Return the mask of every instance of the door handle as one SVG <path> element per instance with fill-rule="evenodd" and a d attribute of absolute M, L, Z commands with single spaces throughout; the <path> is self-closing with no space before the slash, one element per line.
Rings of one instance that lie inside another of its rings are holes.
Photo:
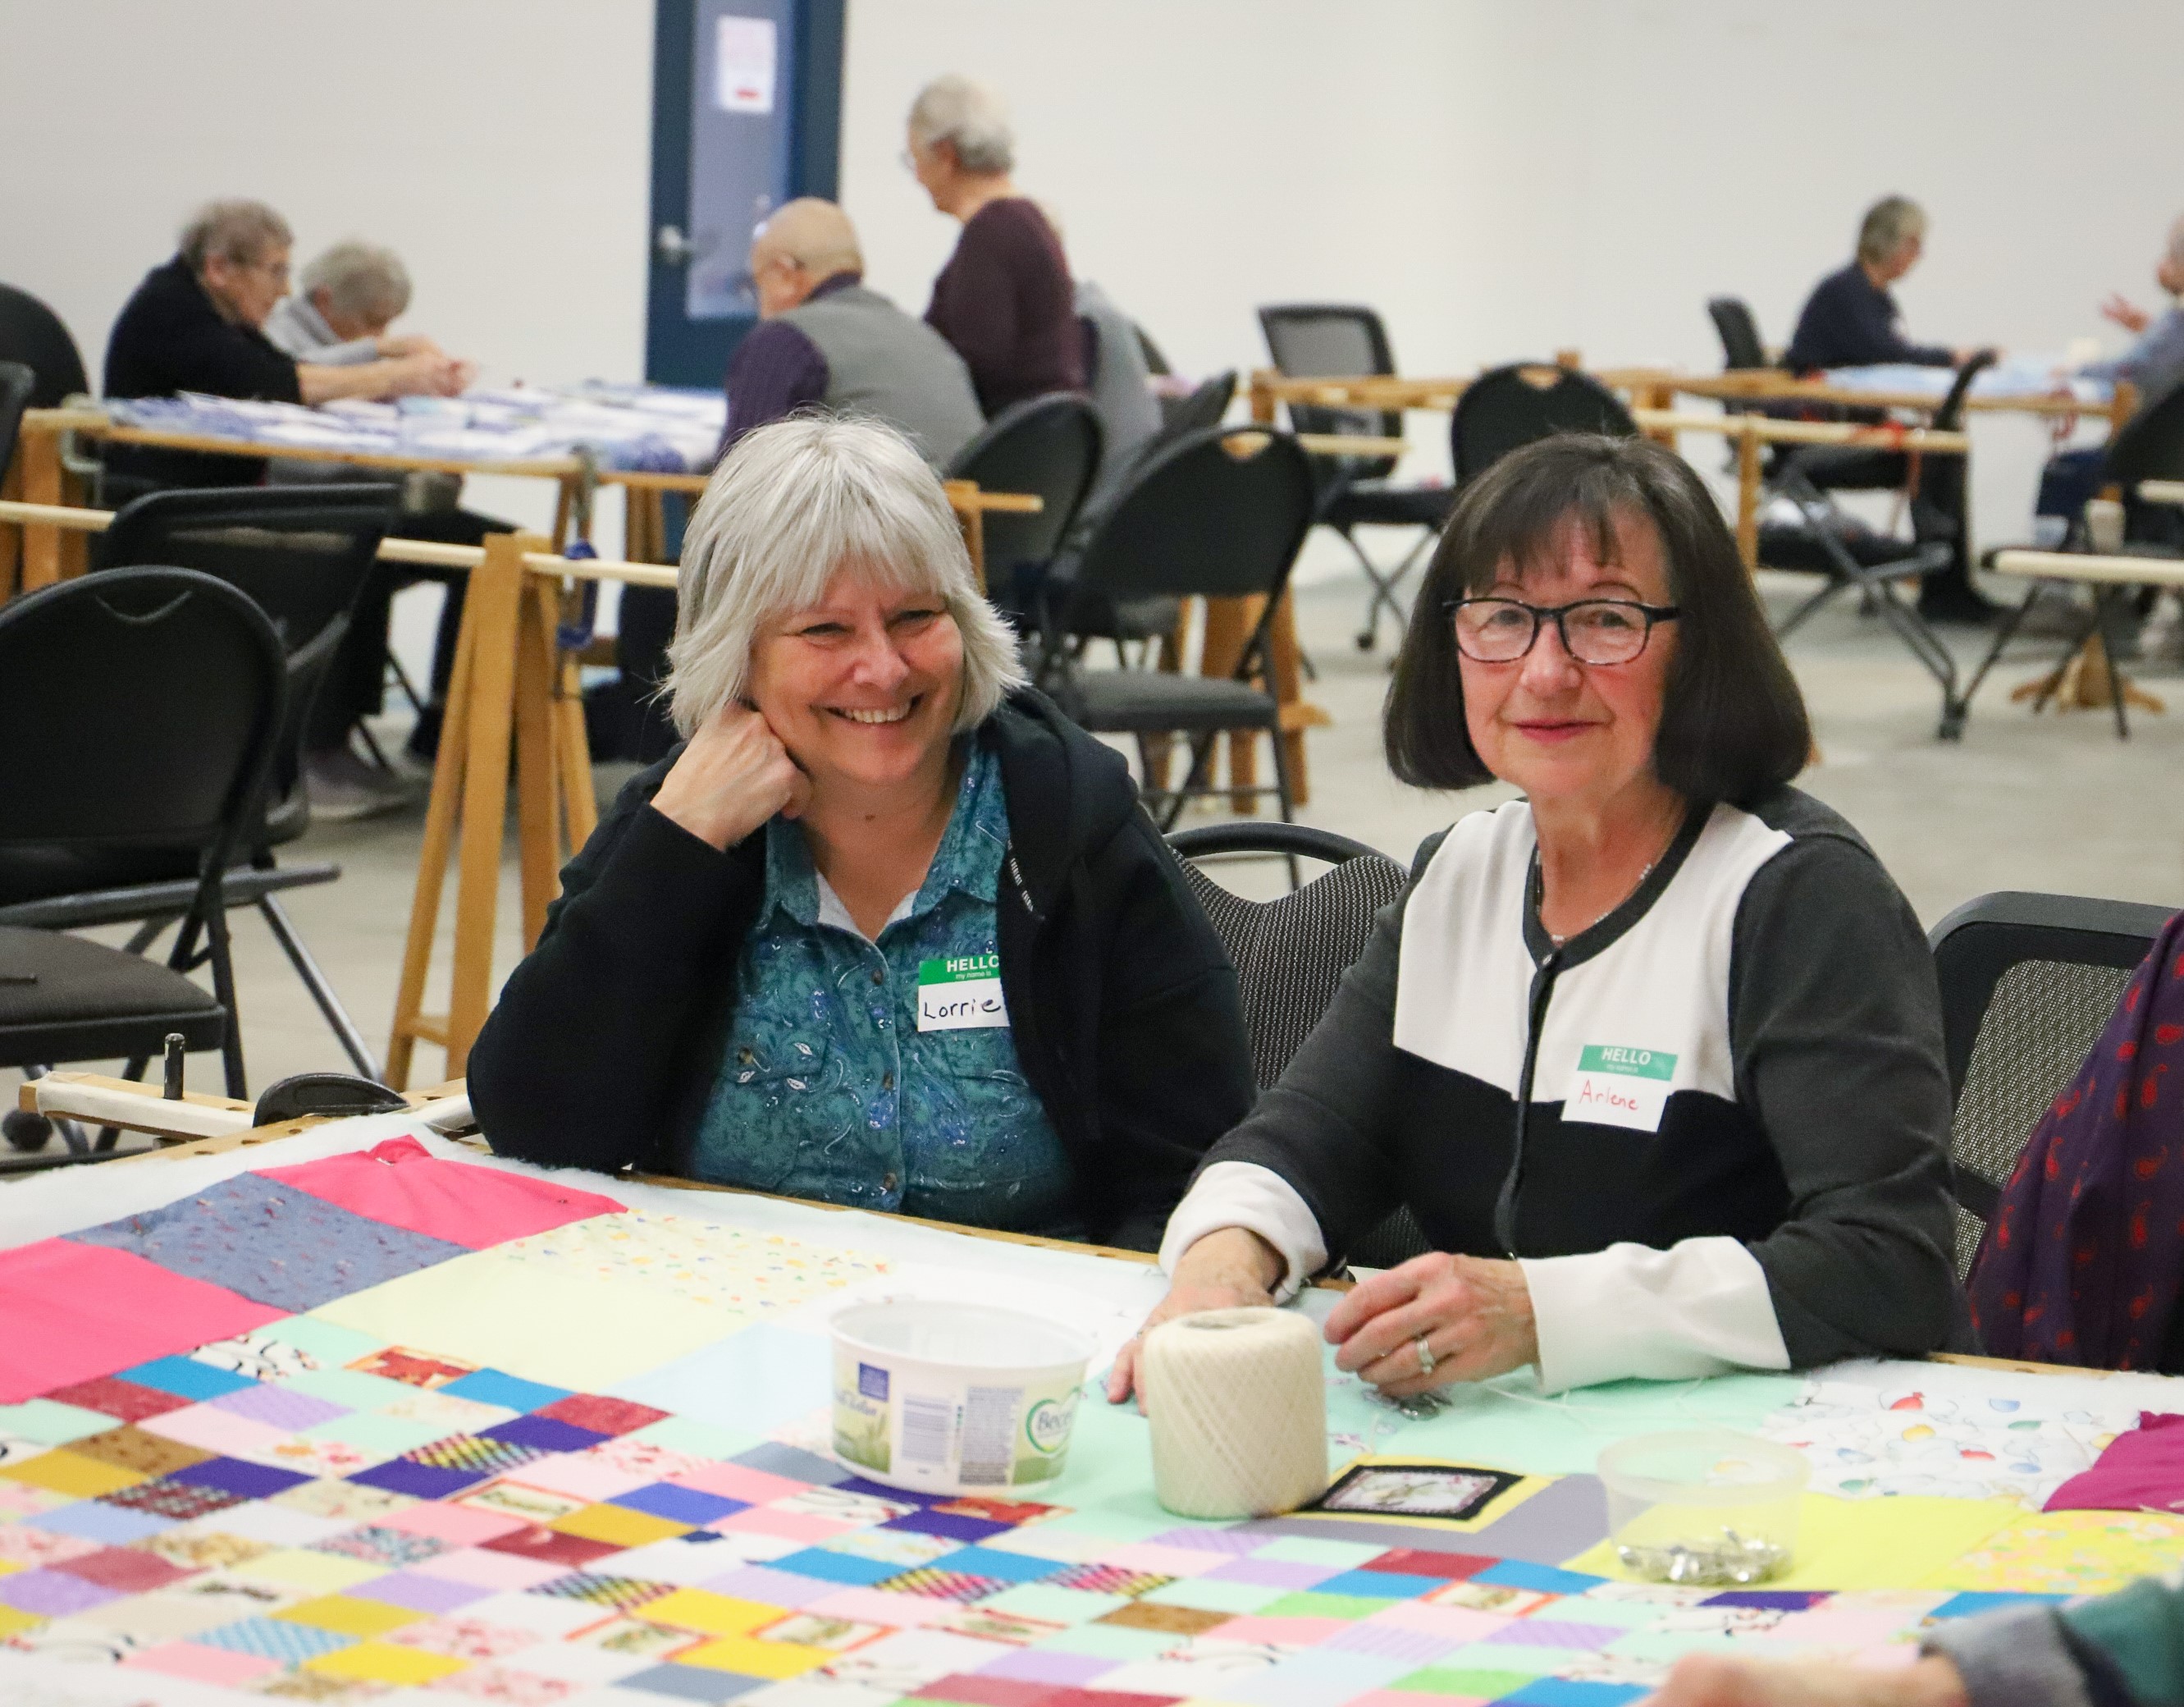
<path fill-rule="evenodd" d="M 660 261 L 670 265 L 685 265 L 697 253 L 696 247 L 677 226 L 666 225 L 660 227 L 655 236 L 655 252 Z"/>

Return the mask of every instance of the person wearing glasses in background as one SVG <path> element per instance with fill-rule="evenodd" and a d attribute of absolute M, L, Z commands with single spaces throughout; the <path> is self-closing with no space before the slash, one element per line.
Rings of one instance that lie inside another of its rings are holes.
<path fill-rule="evenodd" d="M 1970 1344 L 1953 1269 L 1943 1160 L 1951 1113 L 1936 979 L 1919 921 L 1874 854 L 1839 816 L 1790 786 L 1812 745 L 1805 709 L 1712 498 L 1688 464 L 1652 443 L 1573 434 L 1513 451 L 1466 490 L 1449 523 L 1415 607 L 1385 711 L 1384 744 L 1399 778 L 1443 789 L 1501 779 L 1524 797 L 1466 817 L 1421 847 L 1412 878 L 1283 1078 L 1208 1154 L 1167 1225 L 1161 1258 L 1172 1289 L 1151 1319 L 1288 1297 L 1401 1205 L 1411 1208 L 1433 1248 L 1351 1291 L 1326 1324 L 1340 1364 L 1396 1397 L 1533 1365 L 1548 1392 L 1626 1378 L 1683 1378 Z M 1133 1385 L 1134 1342 L 1110 1377 L 1117 1400 Z"/>

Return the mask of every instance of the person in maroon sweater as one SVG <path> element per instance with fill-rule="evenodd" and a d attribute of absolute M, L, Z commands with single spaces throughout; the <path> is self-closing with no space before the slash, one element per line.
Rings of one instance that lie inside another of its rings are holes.
<path fill-rule="evenodd" d="M 934 81 L 919 94 L 909 114 L 907 163 L 938 209 L 962 222 L 963 230 L 952 257 L 936 279 L 926 319 L 958 351 L 969 368 L 981 407 L 989 417 L 1017 401 L 1050 393 L 1084 388 L 1083 337 L 1075 314 L 1072 282 L 1060 240 L 1034 203 L 1017 194 L 1012 182 L 1013 142 L 1005 108 L 991 90 L 953 74 Z"/>

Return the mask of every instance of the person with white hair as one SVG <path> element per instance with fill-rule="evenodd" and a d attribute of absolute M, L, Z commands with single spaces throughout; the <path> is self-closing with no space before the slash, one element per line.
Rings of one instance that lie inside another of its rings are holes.
<path fill-rule="evenodd" d="M 2157 315 L 2141 309 L 2119 293 L 2112 293 L 2100 310 L 2103 315 L 2136 335 L 2135 343 L 2120 357 L 2082 365 L 2077 371 L 2082 377 L 2128 382 L 2137 387 L 2143 401 L 2153 401 L 2184 381 L 2184 215 L 2172 222 L 2153 274 L 2160 288 L 2170 299 L 2168 306 Z"/>
<path fill-rule="evenodd" d="M 292 234 L 285 219 L 262 202 L 237 199 L 209 203 L 183 227 L 176 255 L 146 276 L 121 311 L 110 334 L 105 364 L 104 394 L 115 398 L 163 397 L 191 391 L 223 397 L 315 404 L 343 398 L 385 399 L 410 393 L 452 393 L 465 378 L 462 365 L 434 350 L 419 350 L 340 365 L 296 360 L 266 338 L 264 325 L 288 290 Z M 159 485 L 198 486 L 254 483 L 264 476 L 263 460 L 117 445 L 106 455 L 109 469 Z"/>
<path fill-rule="evenodd" d="M 1824 278 L 1809 295 L 1782 360 L 1784 367 L 1800 374 L 1831 369 L 1897 363 L 1922 365 L 1958 365 L 1970 352 L 1912 343 L 1901 330 L 1901 314 L 1889 287 L 1907 276 L 1922 255 L 1928 217 L 1919 204 L 1902 195 L 1889 195 L 1870 207 L 1862 219 L 1855 256 L 1850 264 Z"/>
<path fill-rule="evenodd" d="M 965 363 L 942 336 L 863 283 L 863 259 L 854 226 L 837 204 L 805 197 L 783 204 L 757 230 L 749 257 L 762 323 L 739 343 L 725 380 L 728 410 L 723 450 L 755 429 L 809 405 L 878 419 L 907 434 L 935 466 L 943 466 L 982 428 L 983 418 Z"/>
<path fill-rule="evenodd" d="M 331 245 L 303 270 L 298 291 L 279 301 L 263 326 L 269 341 L 298 361 L 343 367 L 387 358 L 442 354 L 432 338 L 417 334 L 390 335 L 387 328 L 409 308 L 411 294 L 410 276 L 399 257 L 390 248 L 353 240 Z"/>
<path fill-rule="evenodd" d="M 1060 239 L 1034 201 L 1018 194 L 1013 182 L 1014 141 L 1006 108 L 996 92 L 967 78 L 950 74 L 926 86 L 911 108 L 905 161 L 939 211 L 962 223 L 958 246 L 935 282 L 926 320 L 956 349 L 970 369 L 980 403 L 989 416 L 1030 397 L 1084 388 L 1084 362 L 1068 267 Z"/>
<path fill-rule="evenodd" d="M 1151 1248 L 1205 1148 L 1251 1106 L 1255 1085 L 1235 974 L 1117 755 L 1024 685 L 1011 635 L 979 591 L 939 477 L 906 438 L 877 422 L 805 415 L 755 429 L 718 466 L 686 530 L 669 692 L 682 745 L 632 780 L 569 867 L 537 948 L 513 973 L 468 1059 L 472 1104 L 495 1151 L 546 1165 L 666 1170 L 725 1185 L 993 1228 Z"/>

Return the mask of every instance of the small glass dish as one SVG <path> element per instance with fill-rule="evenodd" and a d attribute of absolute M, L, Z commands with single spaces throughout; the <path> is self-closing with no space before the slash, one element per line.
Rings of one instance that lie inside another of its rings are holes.
<path fill-rule="evenodd" d="M 1626 1570 L 1645 1580 L 1691 1586 L 1737 1587 L 1765 1581 L 1787 1570 L 1794 1556 L 1801 1498 L 1810 1473 L 1808 1461 L 1794 1449 L 1726 1430 L 1701 1429 L 1635 1436 L 1608 1447 L 1601 1453 L 1597 1469 L 1607 1492 L 1610 1533 L 1618 1559 Z"/>

